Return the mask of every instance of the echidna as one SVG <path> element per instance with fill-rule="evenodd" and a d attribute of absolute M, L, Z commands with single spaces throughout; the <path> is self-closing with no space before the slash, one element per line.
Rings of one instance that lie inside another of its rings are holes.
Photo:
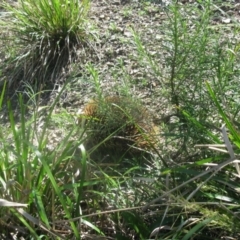
<path fill-rule="evenodd" d="M 157 138 L 156 136 L 157 132 L 157 128 L 153 123 L 150 113 L 142 105 L 131 99 L 126 97 L 111 96 L 102 99 L 90 101 L 85 107 L 81 116 L 80 117 L 80 122 L 86 126 L 89 136 L 89 143 L 94 146 L 102 142 L 102 147 L 106 150 L 121 151 L 122 153 L 128 151 L 135 152 L 141 150 L 149 150 L 156 146 Z"/>

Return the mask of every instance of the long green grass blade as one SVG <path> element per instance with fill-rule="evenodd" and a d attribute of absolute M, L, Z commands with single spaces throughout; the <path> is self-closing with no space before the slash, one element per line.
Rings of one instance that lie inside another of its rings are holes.
<path fill-rule="evenodd" d="M 189 231 L 182 239 L 183 240 L 185 240 L 192 239 L 196 233 L 204 227 L 214 219 L 215 218 L 208 218 L 204 220 L 199 223 L 190 230 Z"/>
<path fill-rule="evenodd" d="M 37 190 L 33 190 L 32 192 L 34 200 L 34 202 L 37 208 L 38 212 L 40 216 L 41 221 L 42 221 L 46 224 L 49 229 L 50 227 L 50 225 L 48 219 L 47 214 L 45 210 L 44 204 L 42 200 L 42 196 L 41 198 L 39 191 L 38 193 Z"/>
<path fill-rule="evenodd" d="M 231 122 L 225 113 L 223 109 L 220 104 L 220 102 L 217 98 L 217 97 L 209 83 L 209 82 L 206 81 L 206 85 L 210 95 L 216 106 L 225 123 L 226 123 L 227 128 L 228 128 L 232 135 L 236 144 L 238 144 L 238 147 L 240 147 L 240 139 L 239 135 Z"/>
<path fill-rule="evenodd" d="M 5 93 L 6 87 L 7 82 L 5 81 L 3 86 L 2 89 L 0 96 L 0 111 L 2 107 L 2 106 Z"/>
<path fill-rule="evenodd" d="M 67 206 L 66 201 L 63 196 L 59 187 L 56 182 L 51 170 L 49 167 L 49 166 L 45 159 L 41 155 L 37 156 L 39 157 L 39 159 L 43 165 L 45 171 L 51 182 L 53 188 L 57 196 L 58 196 L 65 213 L 67 218 L 70 219 L 72 217 Z M 78 229 L 77 228 L 74 223 L 75 222 L 70 222 L 70 224 L 74 233 L 78 240 L 80 238 Z"/>
<path fill-rule="evenodd" d="M 83 194 L 85 179 L 87 168 L 87 158 L 86 151 L 83 145 L 81 144 L 79 147 L 81 151 L 81 168 L 80 175 L 81 173 L 80 180 L 80 184 L 78 188 L 77 189 L 77 199 L 76 206 L 79 208 L 80 208 L 80 202 L 83 196 Z M 80 216 L 81 210 L 81 209 L 78 209 L 75 214 L 76 217 Z"/>

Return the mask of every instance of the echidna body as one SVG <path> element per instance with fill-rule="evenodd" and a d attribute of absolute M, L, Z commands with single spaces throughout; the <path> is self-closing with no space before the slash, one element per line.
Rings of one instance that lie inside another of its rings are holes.
<path fill-rule="evenodd" d="M 156 135 L 158 130 L 156 126 L 153 124 L 152 119 L 147 109 L 143 107 L 135 101 L 126 97 L 113 96 L 98 100 L 92 100 L 86 105 L 81 116 L 81 121 L 85 122 L 86 126 L 90 133 L 89 141 L 91 141 L 92 145 L 104 142 L 103 146 L 107 149 L 120 149 L 121 151 L 125 151 L 130 148 L 137 149 L 148 150 L 156 146 L 157 139 Z"/>

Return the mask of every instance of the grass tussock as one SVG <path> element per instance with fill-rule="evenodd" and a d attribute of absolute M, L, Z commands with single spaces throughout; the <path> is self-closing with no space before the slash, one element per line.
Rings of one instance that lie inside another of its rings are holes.
<path fill-rule="evenodd" d="M 136 155 L 139 152 L 148 150 L 152 151 L 156 148 L 159 137 L 159 128 L 154 124 L 153 119 L 149 111 L 140 104 L 139 101 L 126 97 L 114 96 L 110 96 L 102 99 L 90 101 L 84 108 L 79 120 L 80 124 L 84 125 L 88 129 L 89 137 L 88 142 L 94 147 L 100 143 L 104 145 L 97 148 L 101 147 L 103 151 L 108 152 L 114 152 L 118 151 L 118 154 L 122 153 L 131 152 Z"/>
<path fill-rule="evenodd" d="M 16 49 L 16 53 L 13 57 L 13 64 L 11 65 L 14 69 L 8 81 L 16 82 L 21 80 L 28 81 L 47 82 L 56 80 L 56 76 L 60 74 L 64 67 L 71 63 L 76 56 L 77 50 L 86 48 L 91 38 L 88 27 L 88 13 L 90 5 L 88 0 L 79 1 L 75 0 L 69 1 L 63 0 L 39 1 L 27 0 L 25 1 L 19 1 L 13 6 L 6 2 L 0 4 L 7 13 L 7 17 L 2 19 L 1 23 L 4 31 L 8 32 L 7 38 Z"/>

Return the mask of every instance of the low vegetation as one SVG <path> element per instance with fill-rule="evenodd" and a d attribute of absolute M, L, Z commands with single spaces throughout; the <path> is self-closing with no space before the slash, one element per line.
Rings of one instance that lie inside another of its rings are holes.
<path fill-rule="evenodd" d="M 194 239 L 240 239 L 239 198 L 239 184 L 240 172 L 238 154 L 240 150 L 239 123 L 239 46 L 238 42 L 239 24 L 234 15 L 235 10 L 229 1 L 198 1 L 194 2 L 178 1 L 163 5 L 149 1 L 130 2 L 119 6 L 111 2 L 63 0 L 40 1 L 22 0 L 11 6 L 7 1 L 1 4 L 1 16 L 2 28 L 0 72 L 0 196 L 0 239 L 177 239 L 181 240 Z M 118 25 L 123 21 L 132 20 L 131 24 L 127 24 L 124 29 Z M 103 11 L 100 15 L 94 15 L 99 9 Z M 109 23 L 107 28 L 104 21 Z"/>
<path fill-rule="evenodd" d="M 93 35 L 89 33 L 89 22 L 88 13 L 90 5 L 89 0 L 78 1 L 76 0 L 71 1 L 63 0 L 40 1 L 26 0 L 18 1 L 14 6 L 5 1 L 1 5 L 6 11 L 6 17 L 2 19 L 2 29 L 5 34 L 5 42 L 10 41 L 15 51 L 12 55 L 4 72 L 12 83 L 16 84 L 25 80 L 31 81 L 32 86 L 36 85 L 40 88 L 42 84 L 48 85 L 58 77 L 61 76 L 62 71 L 77 57 L 77 52 L 80 48 L 83 49 L 88 46 Z M 15 71 L 8 73 L 10 68 Z"/>

